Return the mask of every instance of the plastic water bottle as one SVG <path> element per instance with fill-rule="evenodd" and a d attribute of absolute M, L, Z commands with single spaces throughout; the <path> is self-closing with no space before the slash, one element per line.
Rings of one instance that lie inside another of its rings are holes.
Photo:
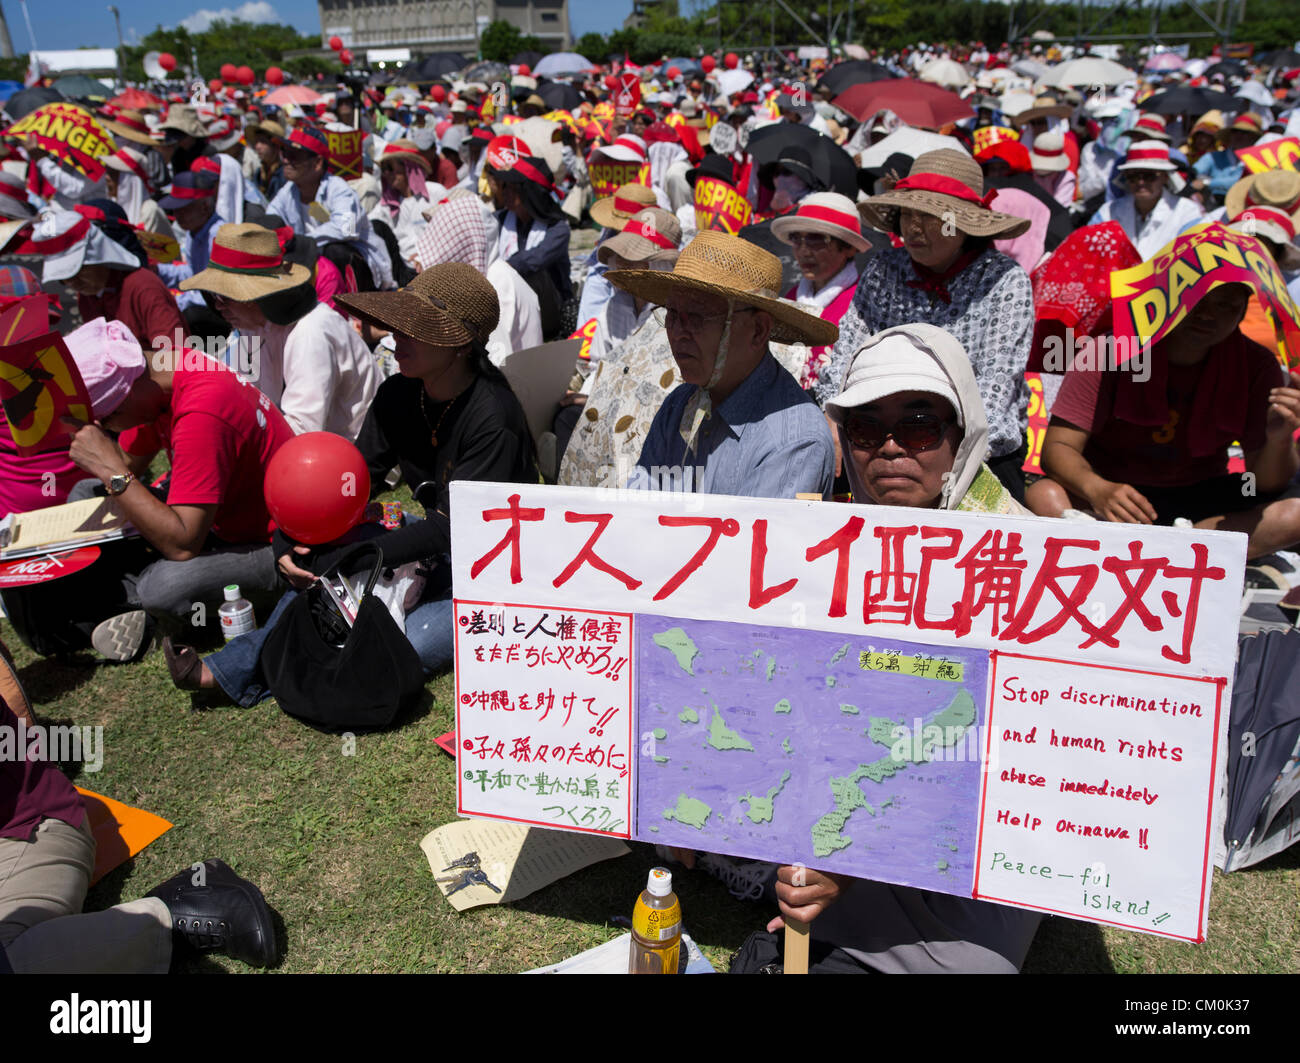
<path fill-rule="evenodd" d="M 665 868 L 657 867 L 650 871 L 646 888 L 638 897 L 632 919 L 633 924 L 628 974 L 678 974 L 681 933 L 681 912 L 679 902 L 672 888 L 672 873 Z"/>
<path fill-rule="evenodd" d="M 231 584 L 224 588 L 224 601 L 219 610 L 221 628 L 224 639 L 228 641 L 238 636 L 255 630 L 256 626 L 253 606 L 248 600 L 242 597 L 238 584 Z"/>

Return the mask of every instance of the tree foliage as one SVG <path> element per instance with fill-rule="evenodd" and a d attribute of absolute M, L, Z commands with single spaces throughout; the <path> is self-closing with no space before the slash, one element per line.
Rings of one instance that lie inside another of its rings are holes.
<path fill-rule="evenodd" d="M 510 22 L 498 19 L 489 24 L 480 36 L 480 50 L 482 59 L 510 63 L 516 54 L 522 51 L 548 51 L 536 36 L 522 34 L 520 30 Z"/>
<path fill-rule="evenodd" d="M 147 80 L 142 65 L 144 55 L 150 51 L 168 52 L 176 58 L 178 73 L 191 66 L 191 47 L 197 55 L 199 75 L 206 79 L 218 78 L 222 65 L 249 66 L 260 80 L 269 66 L 277 65 L 293 76 L 308 76 L 319 72 L 336 75 L 342 71 L 337 60 L 307 56 L 285 61 L 284 52 L 320 48 L 319 34 L 301 35 L 292 26 L 217 20 L 205 31 L 193 35 L 182 27 L 167 30 L 160 26 L 142 39 L 140 45 L 125 48 L 125 75 L 131 81 Z"/>

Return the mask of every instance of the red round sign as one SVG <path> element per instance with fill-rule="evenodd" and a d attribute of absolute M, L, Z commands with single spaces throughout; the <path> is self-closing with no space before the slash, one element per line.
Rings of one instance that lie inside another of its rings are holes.
<path fill-rule="evenodd" d="M 88 567 L 99 557 L 101 549 L 93 544 L 62 553 L 38 555 L 10 561 L 0 562 L 0 588 L 20 587 L 47 582 L 72 574 Z"/>

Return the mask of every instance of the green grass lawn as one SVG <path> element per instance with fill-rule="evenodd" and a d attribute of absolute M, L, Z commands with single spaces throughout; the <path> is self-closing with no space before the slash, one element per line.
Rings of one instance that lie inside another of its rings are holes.
<path fill-rule="evenodd" d="M 104 726 L 103 770 L 76 776 L 79 785 L 162 815 L 175 828 L 90 891 L 88 909 L 136 898 L 189 864 L 215 855 L 258 883 L 284 921 L 285 958 L 280 970 L 295 972 L 513 972 L 561 959 L 623 933 L 609 919 L 628 915 L 655 857 L 650 847 L 635 845 L 629 856 L 595 865 L 511 906 L 489 906 L 458 914 L 440 895 L 418 842 L 426 832 L 455 818 L 454 763 L 434 742 L 452 726 L 453 676 L 441 675 L 429 684 L 433 705 L 395 731 L 357 736 L 355 756 L 345 756 L 343 739 L 316 732 L 282 714 L 272 701 L 252 709 L 191 708 L 191 696 L 173 688 L 159 651 L 129 666 L 96 664 L 92 655 L 67 663 L 34 657 L 6 624 L 0 626 L 43 722 Z M 1055 918 L 1044 921 L 1025 969 L 1034 972 L 1296 972 L 1300 964 L 1300 846 L 1253 869 L 1215 877 L 1208 943 L 1197 946 Z M 760 928 L 770 913 L 763 906 L 732 900 L 720 883 L 706 875 L 677 869 L 676 881 L 688 928 L 715 966 L 724 966 L 749 931 Z M 233 960 L 198 961 L 193 969 L 248 970 Z"/>

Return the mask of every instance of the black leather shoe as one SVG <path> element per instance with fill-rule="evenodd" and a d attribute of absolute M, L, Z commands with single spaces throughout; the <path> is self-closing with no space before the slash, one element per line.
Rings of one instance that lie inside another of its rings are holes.
<path fill-rule="evenodd" d="M 147 895 L 163 900 L 171 915 L 174 938 L 200 952 L 221 952 L 254 967 L 269 967 L 277 963 L 278 953 L 271 913 L 260 890 L 251 882 L 238 876 L 223 860 L 205 860 L 201 879 L 198 869 L 187 869 L 154 889 Z M 196 878 L 204 884 L 195 885 Z"/>

